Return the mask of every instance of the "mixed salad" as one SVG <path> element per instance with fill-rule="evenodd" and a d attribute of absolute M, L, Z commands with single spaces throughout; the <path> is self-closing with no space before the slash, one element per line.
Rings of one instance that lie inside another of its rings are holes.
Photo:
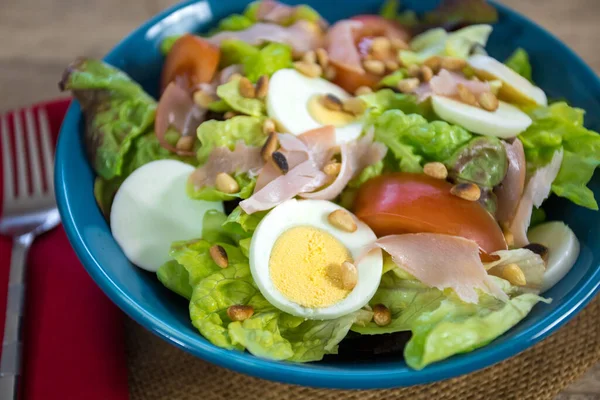
<path fill-rule="evenodd" d="M 86 114 L 85 143 L 91 164 L 97 174 L 94 190 L 98 204 L 110 223 L 114 237 L 133 264 L 153 272 L 166 287 L 188 300 L 191 322 L 205 338 L 217 346 L 275 360 L 313 362 L 372 335 L 385 335 L 365 351 L 378 354 L 402 347 L 407 365 L 416 369 L 487 344 L 521 321 L 538 302 L 551 302 L 541 295 L 567 273 L 577 259 L 580 244 L 570 228 L 560 221 L 547 222 L 542 203 L 552 193 L 587 208 L 599 210 L 592 191 L 586 187 L 600 161 L 600 135 L 584 128 L 584 112 L 561 101 L 549 103 L 543 90 L 534 84 L 527 52 L 520 48 L 504 63 L 486 54 L 485 45 L 498 15 L 494 8 L 481 0 L 443 1 L 439 8 L 424 15 L 399 11 L 395 1 L 386 2 L 379 15 L 361 15 L 329 24 L 314 9 L 266 0 L 250 4 L 242 14 L 231 14 L 205 35 L 188 34 L 165 38 L 161 47 L 165 58 L 158 102 L 122 71 L 95 59 L 79 59 L 66 69 L 61 88 L 72 91 Z"/>

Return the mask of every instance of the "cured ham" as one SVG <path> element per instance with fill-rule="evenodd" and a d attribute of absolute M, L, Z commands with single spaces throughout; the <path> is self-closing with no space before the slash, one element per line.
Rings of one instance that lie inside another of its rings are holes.
<path fill-rule="evenodd" d="M 213 150 L 205 164 L 201 167 L 197 169 L 190 175 L 189 182 L 197 189 L 207 186 L 214 186 L 216 177 L 220 173 L 226 173 L 230 174 L 250 172 L 255 174 L 264 164 L 260 154 L 260 148 L 247 146 L 241 141 L 236 144 L 233 151 L 226 147 L 218 147 Z"/>
<path fill-rule="evenodd" d="M 352 179 L 366 167 L 382 160 L 387 151 L 387 147 L 380 143 L 374 143 L 373 138 L 374 134 L 372 130 L 368 134 L 358 140 L 347 143 L 341 144 L 341 168 L 340 172 L 334 181 L 327 187 L 319 191 L 311 193 L 302 193 L 301 197 L 312 199 L 331 200 L 338 196 Z"/>
<path fill-rule="evenodd" d="M 262 0 L 260 3 L 256 11 L 256 19 L 259 21 L 271 22 L 279 24 L 284 24 L 294 17 L 297 11 L 300 6 L 292 7 L 273 0 Z M 326 29 L 328 24 L 322 19 L 320 19 L 319 24 L 321 28 Z"/>
<path fill-rule="evenodd" d="M 510 224 L 509 229 L 514 236 L 515 246 L 520 247 L 526 246 L 529 242 L 527 237 L 527 233 L 530 223 L 533 207 L 540 207 L 544 200 L 549 196 L 552 184 L 559 172 L 563 157 L 562 149 L 555 152 L 550 163 L 543 167 L 538 169 L 529 180 L 526 186 L 522 197 L 519 203 L 513 219 Z"/>
<path fill-rule="evenodd" d="M 172 152 L 182 156 L 193 156 L 195 152 L 189 151 L 179 150 L 166 141 L 165 135 L 171 126 L 184 136 L 195 135 L 196 129 L 205 118 L 206 110 L 199 108 L 193 101 L 188 91 L 184 89 L 176 83 L 172 81 L 166 88 L 160 99 L 157 107 L 155 125 L 155 132 L 161 146 Z"/>
<path fill-rule="evenodd" d="M 361 57 L 355 43 L 355 31 L 359 30 L 363 28 L 363 23 L 355 20 L 342 20 L 333 25 L 329 30 L 326 37 L 328 54 L 330 61 L 349 70 L 362 74 L 365 72 L 361 62 Z"/>
<path fill-rule="evenodd" d="M 448 289 L 453 289 L 460 299 L 468 303 L 477 303 L 479 299 L 478 290 L 492 295 L 502 300 L 508 300 L 508 297 L 487 273 L 479 257 L 479 247 L 475 242 L 459 237 L 440 234 L 424 233 L 396 235 L 382 237 L 375 242 L 373 248 L 378 247 L 390 254 L 394 262 L 401 268 L 415 277 L 424 284 L 441 290 Z"/>
<path fill-rule="evenodd" d="M 288 27 L 284 27 L 273 23 L 257 23 L 244 30 L 238 31 L 226 31 L 220 32 L 208 39 L 212 43 L 218 45 L 224 40 L 229 39 L 237 39 L 253 45 L 258 45 L 267 42 L 275 42 L 287 44 L 292 47 L 294 54 L 302 54 L 310 50 L 316 49 L 322 46 L 323 40 L 323 35 L 319 28 L 307 21 L 301 20 Z"/>
<path fill-rule="evenodd" d="M 432 95 L 439 95 L 449 97 L 454 97 L 458 95 L 458 85 L 462 84 L 474 94 L 478 95 L 482 93 L 491 91 L 490 85 L 486 82 L 466 79 L 465 77 L 459 74 L 442 69 L 439 74 L 435 76 L 427 83 L 421 84 L 414 92 L 417 96 L 419 101 L 424 101 Z"/>
<path fill-rule="evenodd" d="M 505 146 L 508 162 L 508 166 L 506 175 L 498 188 L 494 191 L 497 197 L 497 206 L 496 217 L 499 222 L 503 224 L 509 224 L 515 213 L 524 190 L 526 177 L 526 163 L 524 149 L 522 143 L 519 139 L 515 139 L 512 144 L 504 141 L 501 143 Z"/>

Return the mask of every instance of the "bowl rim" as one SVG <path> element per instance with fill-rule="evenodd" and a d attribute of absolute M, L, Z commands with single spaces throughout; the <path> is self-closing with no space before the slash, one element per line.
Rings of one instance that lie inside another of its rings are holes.
<path fill-rule="evenodd" d="M 329 365 L 314 369 L 302 364 L 274 361 L 256 357 L 246 352 L 230 351 L 213 345 L 207 341 L 191 338 L 172 328 L 139 305 L 120 288 L 103 270 L 88 246 L 71 210 L 71 201 L 77 200 L 69 195 L 65 181 L 66 170 L 64 161 L 68 155 L 69 131 L 79 132 L 79 121 L 82 116 L 79 105 L 73 100 L 62 123 L 56 150 L 55 181 L 57 204 L 67 236 L 75 252 L 90 276 L 108 297 L 122 310 L 134 320 L 164 340 L 189 353 L 211 363 L 255 377 L 292 384 L 337 389 L 379 389 L 424 384 L 463 375 L 492 365 L 511 357 L 537 343 L 558 329 L 589 303 L 600 290 L 600 268 L 596 268 L 581 287 L 573 289 L 559 306 L 545 318 L 529 327 L 509 341 L 490 347 L 484 347 L 466 356 L 455 356 L 440 363 L 433 364 L 419 371 L 377 368 L 370 364 L 368 369 L 362 368 L 360 364 L 355 364 L 350 368 L 339 368 Z M 503 13 L 508 14 L 520 23 L 530 25 L 549 40 L 554 42 L 570 59 L 570 63 L 578 63 L 598 93 L 600 93 L 600 80 L 593 71 L 578 55 L 555 36 L 526 17 L 508 7 L 491 0 L 491 4 Z M 186 0 L 162 11 L 134 30 L 118 43 L 103 59 L 109 59 L 122 50 L 130 40 L 178 10 L 202 0 Z"/>

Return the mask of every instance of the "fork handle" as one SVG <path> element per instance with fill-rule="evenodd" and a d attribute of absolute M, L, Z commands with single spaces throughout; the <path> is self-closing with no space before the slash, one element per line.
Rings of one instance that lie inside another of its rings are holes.
<path fill-rule="evenodd" d="M 33 234 L 30 233 L 14 238 L 11 256 L 5 323 L 0 362 L 0 399 L 17 400 L 17 387 L 19 383 L 21 371 L 22 337 L 22 327 L 25 293 L 25 284 L 24 284 L 27 255 L 34 238 Z"/>

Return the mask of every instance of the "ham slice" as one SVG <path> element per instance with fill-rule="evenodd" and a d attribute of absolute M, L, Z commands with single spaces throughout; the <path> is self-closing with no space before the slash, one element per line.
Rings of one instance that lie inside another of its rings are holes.
<path fill-rule="evenodd" d="M 526 163 L 523 145 L 519 139 L 515 139 L 512 144 L 504 141 L 502 142 L 506 150 L 508 165 L 506 176 L 498 187 L 494 191 L 497 197 L 497 206 L 496 217 L 498 221 L 504 225 L 508 225 L 514 216 L 525 187 L 526 171 Z"/>
<path fill-rule="evenodd" d="M 293 18 L 299 6 L 292 7 L 273 0 L 262 0 L 260 3 L 256 12 L 256 18 L 260 21 L 271 22 L 279 24 L 283 24 Z M 322 29 L 327 29 L 327 22 L 322 19 L 318 22 Z"/>
<path fill-rule="evenodd" d="M 527 231 L 530 224 L 533 206 L 540 207 L 543 202 L 550 194 L 552 182 L 556 179 L 560 169 L 563 157 L 563 150 L 555 152 L 550 163 L 543 167 L 538 169 L 529 180 L 517 208 L 513 219 L 510 224 L 509 229 L 514 236 L 515 246 L 520 247 L 526 246 L 529 242 L 527 236 Z"/>
<path fill-rule="evenodd" d="M 364 74 L 365 72 L 361 62 L 361 57 L 355 42 L 355 31 L 361 30 L 365 24 L 356 20 L 341 20 L 332 26 L 329 30 L 326 37 L 327 47 L 329 58 L 331 62 L 346 69 L 357 73 Z"/>
<path fill-rule="evenodd" d="M 449 97 L 454 97 L 458 95 L 458 84 L 462 84 L 474 94 L 477 96 L 485 92 L 490 92 L 491 89 L 488 83 L 474 80 L 470 80 L 459 74 L 442 69 L 439 74 L 435 76 L 427 83 L 421 84 L 414 92 L 417 96 L 419 101 L 424 101 L 432 95 L 439 95 Z"/>
<path fill-rule="evenodd" d="M 323 35 L 319 28 L 307 21 L 301 20 L 288 27 L 284 27 L 273 23 L 257 23 L 244 30 L 238 31 L 226 31 L 220 32 L 208 39 L 212 43 L 218 45 L 224 40 L 229 39 L 237 39 L 253 45 L 258 45 L 267 42 L 275 42 L 287 44 L 291 46 L 294 54 L 302 54 L 308 51 L 322 47 L 323 41 Z"/>
<path fill-rule="evenodd" d="M 319 191 L 311 193 L 304 193 L 299 196 L 311 199 L 332 200 L 338 196 L 352 179 L 366 167 L 382 160 L 387 151 L 387 147 L 380 143 L 374 143 L 373 138 L 374 134 L 372 130 L 363 137 L 351 142 L 341 144 L 341 155 L 342 163 L 340 172 L 332 184 Z"/>
<path fill-rule="evenodd" d="M 189 182 L 193 184 L 197 190 L 205 186 L 212 186 L 215 184 L 216 176 L 220 173 L 234 174 L 247 172 L 256 174 L 264 163 L 260 154 L 260 148 L 247 146 L 241 141 L 236 144 L 233 151 L 226 147 L 218 147 L 213 150 L 205 164 L 196 170 L 190 175 Z"/>
<path fill-rule="evenodd" d="M 468 303 L 477 303 L 479 299 L 477 289 L 503 300 L 508 300 L 508 297 L 487 273 L 479 257 L 479 247 L 475 242 L 459 237 L 441 234 L 425 233 L 393 235 L 380 238 L 374 244 L 374 248 L 379 247 L 391 255 L 393 260 L 397 265 L 426 285 L 442 290 L 451 289 L 455 291 L 459 298 Z"/>

